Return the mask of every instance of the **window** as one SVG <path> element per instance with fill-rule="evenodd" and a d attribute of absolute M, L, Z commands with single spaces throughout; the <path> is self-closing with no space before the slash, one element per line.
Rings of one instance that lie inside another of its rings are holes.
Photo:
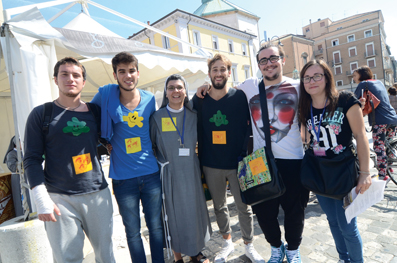
<path fill-rule="evenodd" d="M 230 53 L 234 53 L 234 48 L 233 41 L 232 40 L 228 40 L 228 49 Z"/>
<path fill-rule="evenodd" d="M 305 30 L 305 32 L 309 32 L 310 30 L 310 28 L 308 26 Z"/>
<path fill-rule="evenodd" d="M 245 68 L 244 69 L 245 79 L 247 79 L 251 77 L 250 74 L 250 67 L 251 66 L 247 65 L 243 67 Z"/>
<path fill-rule="evenodd" d="M 364 37 L 367 38 L 372 36 L 372 30 L 368 30 L 364 31 Z"/>
<path fill-rule="evenodd" d="M 343 27 L 339 27 L 335 30 L 341 30 L 342 28 Z"/>
<path fill-rule="evenodd" d="M 237 68 L 237 64 L 233 64 L 231 68 L 231 75 L 233 83 L 233 87 L 237 85 L 238 83 Z"/>
<path fill-rule="evenodd" d="M 366 57 L 374 56 L 375 54 L 374 49 L 374 45 L 372 41 L 371 43 L 369 43 L 365 44 Z"/>
<path fill-rule="evenodd" d="M 213 49 L 218 50 L 219 50 L 219 46 L 218 37 L 214 35 L 212 36 L 213 48 Z"/>
<path fill-rule="evenodd" d="M 366 22 L 370 20 L 368 19 L 363 19 L 362 22 Z"/>
<path fill-rule="evenodd" d="M 350 65 L 351 74 L 352 74 L 354 70 L 358 68 L 358 63 L 356 62 L 351 62 Z"/>
<path fill-rule="evenodd" d="M 322 44 L 321 44 L 319 45 L 318 46 L 318 50 L 322 50 Z"/>
<path fill-rule="evenodd" d="M 333 60 L 334 64 L 338 64 L 342 63 L 342 61 L 340 55 L 340 51 L 337 51 L 333 52 L 333 56 L 334 62 Z"/>
<path fill-rule="evenodd" d="M 367 66 L 371 68 L 377 67 L 376 66 L 375 58 L 370 58 L 372 59 L 367 59 Z"/>
<path fill-rule="evenodd" d="M 163 48 L 166 49 L 170 49 L 170 42 L 168 37 L 164 36 L 162 36 L 162 40 Z"/>
<path fill-rule="evenodd" d="M 325 22 L 320 22 L 320 27 L 324 27 L 325 26 Z"/>
<path fill-rule="evenodd" d="M 335 69 L 335 75 L 339 75 L 342 74 L 342 66 L 335 66 L 334 71 Z"/>
<path fill-rule="evenodd" d="M 336 86 L 343 86 L 343 80 L 339 80 L 337 81 L 336 82 Z"/>
<path fill-rule="evenodd" d="M 336 46 L 339 45 L 339 40 L 337 39 L 333 40 L 332 41 L 332 46 Z"/>
<path fill-rule="evenodd" d="M 242 54 L 243 56 L 247 56 L 248 52 L 247 54 L 247 49 L 246 44 L 243 43 L 242 46 Z"/>
<path fill-rule="evenodd" d="M 352 47 L 348 49 L 349 51 L 349 57 L 353 57 L 357 55 L 356 47 Z"/>
<path fill-rule="evenodd" d="M 193 30 L 193 41 L 195 45 L 200 46 L 201 46 L 201 41 L 200 32 L 195 30 Z"/>
<path fill-rule="evenodd" d="M 355 41 L 355 35 L 354 34 L 352 35 L 347 36 L 347 42 L 351 42 Z"/>
<path fill-rule="evenodd" d="M 304 54 L 303 52 L 301 56 L 303 60 L 303 61 L 304 66 L 307 62 L 307 59 L 308 55 L 305 51 Z"/>

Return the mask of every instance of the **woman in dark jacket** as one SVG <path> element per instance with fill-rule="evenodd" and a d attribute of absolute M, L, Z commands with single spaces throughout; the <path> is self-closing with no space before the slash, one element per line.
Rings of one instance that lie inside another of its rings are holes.
<path fill-rule="evenodd" d="M 386 173 L 387 167 L 387 159 L 385 147 L 385 142 L 386 138 L 395 137 L 395 126 L 397 123 L 397 116 L 395 111 L 390 104 L 388 95 L 386 89 L 381 81 L 372 79 L 373 75 L 371 69 L 367 66 L 362 66 L 353 71 L 353 80 L 359 84 L 354 92 L 357 98 L 359 98 L 363 106 L 365 103 L 365 99 L 361 98 L 362 94 L 366 87 L 381 101 L 377 108 L 376 107 L 374 116 L 375 118 L 373 121 L 373 114 L 369 114 L 369 122 L 370 124 L 374 123 L 372 132 L 373 142 L 373 148 L 377 155 L 377 162 L 379 177 L 379 179 L 388 181 L 390 180 Z"/>

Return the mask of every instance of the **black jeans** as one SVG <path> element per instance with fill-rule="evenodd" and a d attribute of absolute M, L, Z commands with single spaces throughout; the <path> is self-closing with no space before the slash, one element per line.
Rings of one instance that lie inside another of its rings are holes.
<path fill-rule="evenodd" d="M 279 208 L 280 204 L 285 214 L 284 224 L 285 236 L 289 250 L 297 250 L 302 240 L 302 235 L 304 224 L 304 213 L 309 197 L 309 191 L 302 186 L 300 182 L 300 174 L 301 160 L 296 160 L 276 159 L 276 164 L 286 187 L 286 192 L 280 197 L 252 206 L 253 210 L 257 217 L 258 222 L 264 234 L 266 239 L 273 247 L 281 247 L 281 233 L 278 220 Z"/>

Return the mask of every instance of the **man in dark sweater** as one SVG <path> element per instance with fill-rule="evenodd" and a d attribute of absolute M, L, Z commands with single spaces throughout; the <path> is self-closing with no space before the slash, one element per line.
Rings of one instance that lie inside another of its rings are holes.
<path fill-rule="evenodd" d="M 194 107 L 198 112 L 198 136 L 199 156 L 207 184 L 213 199 L 215 213 L 220 232 L 223 236 L 224 240 L 221 250 L 216 256 L 214 262 L 225 262 L 229 254 L 233 252 L 234 248 L 231 237 L 231 230 L 228 210 L 226 200 L 226 181 L 229 181 L 231 193 L 232 193 L 237 207 L 242 235 L 245 245 L 245 255 L 253 262 L 265 262 L 253 246 L 253 217 L 251 207 L 243 203 L 241 199 L 239 185 L 237 177 L 238 158 L 243 151 L 245 138 L 250 135 L 251 131 L 250 122 L 250 115 L 246 97 L 242 91 L 228 88 L 226 84 L 231 74 L 231 61 L 225 56 L 217 54 L 208 62 L 209 74 L 213 88 L 209 91 L 208 95 L 202 100 L 195 95 L 193 99 Z"/>
<path fill-rule="evenodd" d="M 81 92 L 85 84 L 86 74 L 84 67 L 74 58 L 68 57 L 57 62 L 54 69 L 54 80 L 59 89 L 59 96 L 52 104 L 52 115 L 46 135 L 43 131 L 44 104 L 33 109 L 28 118 L 26 126 L 24 145 L 25 149 L 24 166 L 37 208 L 39 219 L 45 222 L 46 231 L 56 262 L 60 263 L 77 262 L 83 262 L 84 232 L 89 239 L 95 252 L 96 262 L 106 263 L 115 261 L 113 253 L 112 236 L 113 225 L 112 218 L 113 210 L 111 196 L 96 151 L 96 147 L 98 139 L 98 126 L 96 119 L 89 106 L 81 100 Z M 43 155 L 45 153 L 45 167 L 42 169 Z"/>

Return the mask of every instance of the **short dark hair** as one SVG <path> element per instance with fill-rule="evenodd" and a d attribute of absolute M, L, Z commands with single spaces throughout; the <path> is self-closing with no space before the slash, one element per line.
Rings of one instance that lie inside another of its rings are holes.
<path fill-rule="evenodd" d="M 120 52 L 113 57 L 112 61 L 112 65 L 114 73 L 117 74 L 117 66 L 121 64 L 128 64 L 132 63 L 136 68 L 138 71 L 138 59 L 133 55 L 127 52 Z"/>
<path fill-rule="evenodd" d="M 392 95 L 397 95 L 397 93 L 396 88 L 392 87 L 391 86 L 388 90 L 389 94 Z"/>
<path fill-rule="evenodd" d="M 368 66 L 364 65 L 354 70 L 353 72 L 357 72 L 358 73 L 360 77 L 359 76 L 359 81 L 362 81 L 366 80 L 373 79 L 373 74 L 371 70 Z"/>
<path fill-rule="evenodd" d="M 258 64 L 259 62 L 259 55 L 261 51 L 266 49 L 271 48 L 273 47 L 278 49 L 279 53 L 280 56 L 283 57 L 285 56 L 285 53 L 283 47 L 279 45 L 274 44 L 271 42 L 266 43 L 265 45 L 261 46 L 261 47 L 257 53 L 256 57 Z"/>
<path fill-rule="evenodd" d="M 77 66 L 81 68 L 84 81 L 86 80 L 86 71 L 84 66 L 76 59 L 72 57 L 65 57 L 57 62 L 54 68 L 54 72 L 53 76 L 56 77 L 58 77 L 59 69 L 61 65 L 68 64 L 72 64 Z"/>
<path fill-rule="evenodd" d="M 226 64 L 228 71 L 232 70 L 231 69 L 232 64 L 230 60 L 225 56 L 221 54 L 217 53 L 213 58 L 209 59 L 208 60 L 208 70 L 210 73 L 211 69 L 211 68 L 216 61 L 220 60 Z"/>

